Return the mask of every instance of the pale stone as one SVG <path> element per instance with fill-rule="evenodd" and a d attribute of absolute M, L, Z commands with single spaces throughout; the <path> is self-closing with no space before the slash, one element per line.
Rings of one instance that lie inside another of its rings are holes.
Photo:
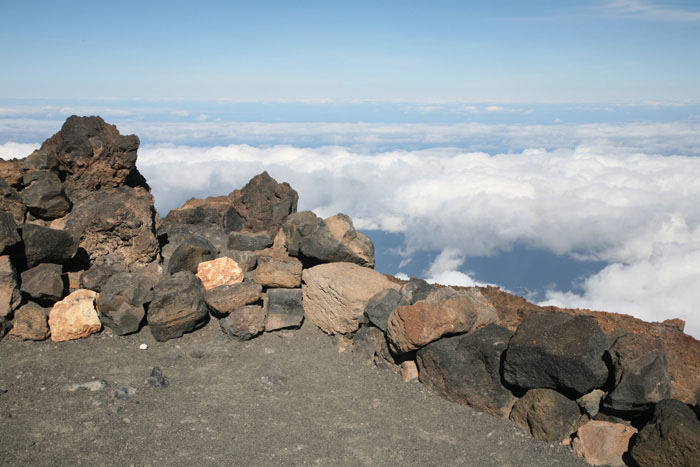
<path fill-rule="evenodd" d="M 409 382 L 418 379 L 418 369 L 415 360 L 405 360 L 400 365 L 400 371 L 404 382 Z"/>
<path fill-rule="evenodd" d="M 221 257 L 216 259 L 199 263 L 197 270 L 197 276 L 201 281 L 206 291 L 222 285 L 230 285 L 242 282 L 244 277 L 244 272 L 233 259 L 226 257 Z"/>
<path fill-rule="evenodd" d="M 92 334 L 99 331 L 102 326 L 96 310 L 95 303 L 98 296 L 96 292 L 85 289 L 79 289 L 69 295 L 59 302 L 55 303 L 49 314 L 49 326 L 51 333 L 51 340 L 55 342 L 59 342 L 87 337 Z"/>
<path fill-rule="evenodd" d="M 621 424 L 602 421 L 593 420 L 578 428 L 577 435 L 573 442 L 573 449 L 575 453 L 592 465 L 608 465 L 621 466 L 625 465 L 622 456 L 628 450 L 630 438 L 637 433 L 637 429 L 633 427 Z"/>
<path fill-rule="evenodd" d="M 255 282 L 265 287 L 280 288 L 298 288 L 301 282 L 302 268 L 302 263 L 298 259 L 284 255 L 275 257 L 271 256 L 260 256 L 258 259 L 258 265 L 255 271 Z"/>

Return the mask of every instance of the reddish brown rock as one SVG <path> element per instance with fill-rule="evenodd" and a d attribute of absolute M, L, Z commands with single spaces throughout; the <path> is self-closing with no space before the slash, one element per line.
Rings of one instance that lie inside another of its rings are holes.
<path fill-rule="evenodd" d="M 235 310 L 246 305 L 252 304 L 262 299 L 262 286 L 252 282 L 243 282 L 235 284 L 218 286 L 205 292 L 205 300 L 207 304 L 211 309 L 213 315 L 220 317 L 226 316 Z"/>
<path fill-rule="evenodd" d="M 252 178 L 241 190 L 235 190 L 228 196 L 235 210 L 241 216 L 242 226 L 239 230 L 255 232 L 266 230 L 276 234 L 289 214 L 296 212 L 298 199 L 298 193 L 287 183 L 279 183 L 266 172 L 264 172 Z"/>
<path fill-rule="evenodd" d="M 15 316 L 12 329 L 9 334 L 12 337 L 24 340 L 34 340 L 39 341 L 47 339 L 50 334 L 48 323 L 48 310 L 34 303 L 30 302 L 15 311 Z"/>
<path fill-rule="evenodd" d="M 372 296 L 385 289 L 392 288 L 398 290 L 400 286 L 372 269 L 349 263 L 327 263 L 303 271 L 302 278 L 303 302 L 307 318 L 315 325 L 328 334 L 344 334 L 356 331 L 363 316 L 365 307 Z"/>
<path fill-rule="evenodd" d="M 216 259 L 199 263 L 196 276 L 201 280 L 206 291 L 222 285 L 231 285 L 242 282 L 244 277 L 244 272 L 233 259 L 226 257 L 221 257 Z"/>
<path fill-rule="evenodd" d="M 51 340 L 55 342 L 60 342 L 87 337 L 92 334 L 98 332 L 102 326 L 96 310 L 95 303 L 98 295 L 96 292 L 84 289 L 79 289 L 54 305 L 51 310 L 49 316 L 49 326 L 51 333 Z"/>
<path fill-rule="evenodd" d="M 298 259 L 287 256 L 283 257 L 277 256 L 258 256 L 258 264 L 255 273 L 255 282 L 266 287 L 283 288 L 295 288 L 300 286 L 302 273 L 302 264 Z"/>
<path fill-rule="evenodd" d="M 496 312 L 492 305 L 485 299 L 477 289 L 468 289 L 446 300 L 436 303 L 419 302 L 413 305 L 397 307 L 388 318 L 387 335 L 392 349 L 398 353 L 404 353 L 418 349 L 446 334 L 462 333 L 477 329 L 497 320 Z"/>
<path fill-rule="evenodd" d="M 579 428 L 576 437 L 573 441 L 573 449 L 575 453 L 592 465 L 602 465 L 623 466 L 625 463 L 622 458 L 623 454 L 628 450 L 630 439 L 637 432 L 637 428 L 621 424 L 592 420 Z"/>

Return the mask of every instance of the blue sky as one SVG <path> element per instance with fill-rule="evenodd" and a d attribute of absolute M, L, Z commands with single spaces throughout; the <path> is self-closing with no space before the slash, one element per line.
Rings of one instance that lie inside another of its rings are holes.
<path fill-rule="evenodd" d="M 634 0 L 473 2 L 469 1 L 364 1 L 342 2 L 316 1 L 209 1 L 172 1 L 106 2 L 59 1 L 3 2 L 0 6 L 0 98 L 237 99 L 380 99 L 501 101 L 628 102 L 632 101 L 695 102 L 700 101 L 700 64 L 697 49 L 700 44 L 700 7 L 696 1 L 656 1 Z"/>

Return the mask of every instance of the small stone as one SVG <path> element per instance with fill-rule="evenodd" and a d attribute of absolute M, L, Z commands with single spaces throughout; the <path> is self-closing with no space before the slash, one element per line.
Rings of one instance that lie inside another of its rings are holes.
<path fill-rule="evenodd" d="M 404 382 L 409 382 L 418 379 L 418 369 L 415 360 L 407 360 L 400 363 L 400 371 Z"/>
<path fill-rule="evenodd" d="M 71 294 L 61 301 L 56 303 L 51 310 L 49 316 L 49 326 L 51 333 L 51 340 L 55 342 L 59 342 L 87 337 L 92 334 L 99 331 L 102 327 L 95 306 L 96 299 L 98 295 L 96 292 L 84 289 L 79 289 Z"/>
<path fill-rule="evenodd" d="M 163 374 L 161 370 L 158 366 L 154 366 L 152 370 L 150 376 L 146 379 L 146 383 L 157 388 L 163 389 L 167 388 L 169 384 L 167 378 Z"/>
<path fill-rule="evenodd" d="M 134 397 L 137 392 L 135 388 L 128 386 L 123 386 L 116 389 L 112 392 L 112 397 L 117 400 L 130 400 Z"/>
<path fill-rule="evenodd" d="M 199 263 L 197 267 L 197 277 L 201 280 L 204 287 L 207 291 L 216 287 L 224 285 L 231 285 L 243 282 L 244 272 L 234 260 L 228 257 L 221 257 L 216 259 Z"/>
<path fill-rule="evenodd" d="M 272 361 L 267 361 L 263 366 L 262 371 L 262 375 L 258 378 L 262 383 L 269 387 L 273 387 L 280 386 L 286 383 L 287 379 L 284 375 L 279 363 Z"/>
<path fill-rule="evenodd" d="M 591 420 L 577 430 L 577 436 L 573 442 L 573 449 L 576 454 L 590 464 L 595 465 L 604 465 L 621 466 L 625 465 L 622 456 L 628 449 L 630 439 L 638 430 L 627 425 Z"/>
<path fill-rule="evenodd" d="M 602 398 L 605 396 L 605 391 L 598 389 L 596 389 L 591 392 L 583 396 L 576 400 L 582 410 L 592 418 L 596 416 L 599 412 Z"/>
<path fill-rule="evenodd" d="M 63 384 L 60 389 L 63 392 L 74 392 L 80 389 L 86 389 L 92 392 L 95 392 L 103 389 L 107 387 L 106 381 L 102 380 L 89 381 L 91 382 L 81 383 Z"/>
<path fill-rule="evenodd" d="M 140 350 L 146 350 L 148 349 L 148 345 L 146 344 L 140 344 L 139 349 Z"/>

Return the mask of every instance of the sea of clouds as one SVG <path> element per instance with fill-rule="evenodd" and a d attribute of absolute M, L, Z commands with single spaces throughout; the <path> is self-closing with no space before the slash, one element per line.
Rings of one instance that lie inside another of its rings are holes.
<path fill-rule="evenodd" d="M 189 198 L 225 194 L 244 185 L 254 175 L 266 169 L 276 180 L 289 182 L 300 194 L 300 210 L 311 209 L 321 217 L 341 212 L 350 215 L 358 229 L 403 233 L 404 243 L 395 247 L 404 258 L 400 266 L 408 265 L 417 252 L 439 251 L 423 277 L 442 283 L 469 285 L 478 283 L 468 271 L 470 257 L 502 254 L 519 245 L 585 261 L 603 261 L 607 266 L 566 290 L 546 290 L 542 303 L 627 313 L 652 322 L 676 317 L 687 321 L 686 333 L 700 337 L 700 195 L 700 123 L 553 124 L 547 125 L 484 124 L 254 123 L 208 122 L 201 120 L 181 123 L 127 122 L 119 127 L 122 133 L 136 133 L 143 139 L 137 166 L 150 183 L 161 216 Z M 0 144 L 0 157 L 27 155 L 37 144 Z M 206 144 L 229 140 L 237 144 Z"/>

